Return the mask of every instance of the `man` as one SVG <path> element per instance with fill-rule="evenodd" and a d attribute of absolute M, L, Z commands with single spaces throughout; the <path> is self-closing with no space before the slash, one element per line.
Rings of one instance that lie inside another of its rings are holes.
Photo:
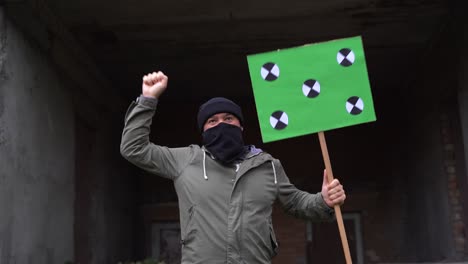
<path fill-rule="evenodd" d="M 128 160 L 137 166 L 153 174 L 173 180 L 178 197 L 181 229 L 182 264 L 216 264 L 220 263 L 245 264 L 268 264 L 276 253 L 278 246 L 273 228 L 271 215 L 274 202 L 278 200 L 288 214 L 317 221 L 328 221 L 334 219 L 333 205 L 342 204 L 346 197 L 342 185 L 335 179 L 329 184 L 324 171 L 324 179 L 321 193 L 313 194 L 301 191 L 290 183 L 279 160 L 275 159 L 269 154 L 252 146 L 244 146 L 242 134 L 243 116 L 239 106 L 228 99 L 219 97 L 211 99 L 200 107 L 197 118 L 198 125 L 203 137 L 203 146 L 193 145 L 180 148 L 170 148 L 149 143 L 150 128 L 158 99 L 167 87 L 168 79 L 162 72 L 153 72 L 143 77 L 142 94 L 130 107 L 126 115 L 121 145 L 121 154 Z"/>

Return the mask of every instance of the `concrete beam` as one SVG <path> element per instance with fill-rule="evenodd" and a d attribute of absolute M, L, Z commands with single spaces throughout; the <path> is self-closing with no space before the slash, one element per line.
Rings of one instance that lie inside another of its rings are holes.
<path fill-rule="evenodd" d="M 57 15 L 49 8 L 46 0 L 6 0 L 5 3 L 7 14 L 14 22 L 48 54 L 63 75 L 65 82 L 71 82 L 65 86 L 72 91 L 74 103 L 77 107 L 79 114 L 83 114 L 87 116 L 101 116 L 95 111 L 120 111 L 126 107 L 126 103 L 112 90 L 112 86 L 108 79 L 104 76 L 88 54 L 80 45 Z"/>

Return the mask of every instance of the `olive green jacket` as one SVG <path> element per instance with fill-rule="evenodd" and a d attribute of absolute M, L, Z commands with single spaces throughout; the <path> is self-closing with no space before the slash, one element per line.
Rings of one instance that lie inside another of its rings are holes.
<path fill-rule="evenodd" d="M 239 264 L 268 263 L 276 253 L 278 246 L 272 224 L 272 206 L 277 199 L 288 214 L 321 222 L 334 219 L 334 212 L 325 203 L 320 193 L 312 194 L 298 190 L 288 179 L 279 160 L 275 159 L 269 154 L 253 147 L 243 161 L 231 167 L 222 165 L 215 160 L 206 149 L 197 145 L 177 148 L 170 148 L 153 144 L 149 140 L 150 128 L 158 100 L 141 97 L 132 103 L 126 114 L 121 144 L 121 153 L 128 161 L 153 174 L 170 179 L 174 182 L 179 204 L 182 252 L 182 264 L 209 264 L 226 263 Z"/>

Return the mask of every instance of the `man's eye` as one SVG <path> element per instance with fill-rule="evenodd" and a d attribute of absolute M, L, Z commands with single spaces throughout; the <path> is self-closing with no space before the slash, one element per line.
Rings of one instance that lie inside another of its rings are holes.
<path fill-rule="evenodd" d="M 207 121 L 209 122 L 207 123 L 214 123 L 216 121 L 212 119 Z"/>
<path fill-rule="evenodd" d="M 233 120 L 233 117 L 231 116 L 229 116 L 224 119 L 230 121 Z"/>

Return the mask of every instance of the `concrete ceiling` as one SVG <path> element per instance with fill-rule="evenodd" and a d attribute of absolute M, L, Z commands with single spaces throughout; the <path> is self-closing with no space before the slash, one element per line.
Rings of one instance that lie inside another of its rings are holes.
<path fill-rule="evenodd" d="M 212 96 L 229 96 L 239 98 L 252 98 L 246 55 L 311 43 L 359 35 L 363 38 L 373 93 L 383 97 L 389 89 L 400 89 L 406 87 L 411 80 L 410 70 L 418 65 L 428 54 L 431 44 L 438 39 L 449 13 L 446 0 L 330 0 L 324 1 L 302 0 L 257 0 L 217 1 L 213 0 L 197 1 L 186 0 L 172 1 L 141 0 L 137 1 L 119 0 L 86 0 L 74 1 L 48 0 L 49 5 L 95 62 L 100 70 L 111 82 L 121 95 L 132 98 L 139 94 L 142 74 L 155 70 L 163 70 L 170 78 L 170 88 L 166 94 L 167 99 L 199 101 Z"/>

